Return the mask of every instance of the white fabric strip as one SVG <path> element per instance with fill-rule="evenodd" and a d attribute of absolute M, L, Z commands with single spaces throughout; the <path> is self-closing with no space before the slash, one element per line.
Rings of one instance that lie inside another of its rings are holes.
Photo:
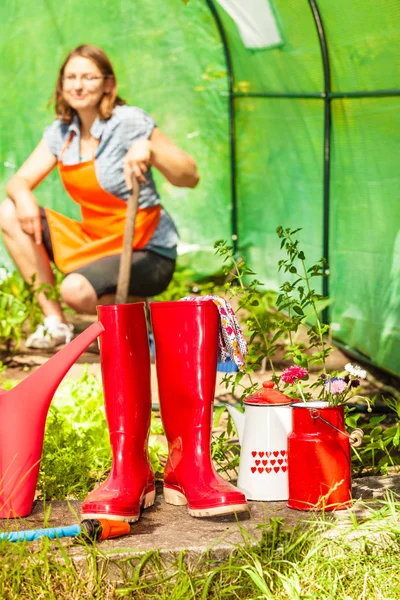
<path fill-rule="evenodd" d="M 268 0 L 216 0 L 231 17 L 237 25 L 239 32 L 244 44 L 248 48 L 265 48 L 283 43 L 272 11 Z"/>

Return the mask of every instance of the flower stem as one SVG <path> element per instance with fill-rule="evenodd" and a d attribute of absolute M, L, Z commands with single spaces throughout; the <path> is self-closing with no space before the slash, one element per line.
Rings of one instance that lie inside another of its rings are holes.
<path fill-rule="evenodd" d="M 302 399 L 305 404 L 306 402 L 306 400 L 304 396 L 302 388 L 299 381 L 298 383 L 297 381 L 297 388 Z"/>

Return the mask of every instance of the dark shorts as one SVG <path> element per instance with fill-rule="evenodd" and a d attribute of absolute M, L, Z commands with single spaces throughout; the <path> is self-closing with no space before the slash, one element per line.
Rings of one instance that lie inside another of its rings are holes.
<path fill-rule="evenodd" d="M 129 291 L 129 295 L 149 297 L 157 295 L 166 289 L 172 278 L 175 268 L 175 260 L 148 250 L 132 251 L 131 273 Z M 116 292 L 119 271 L 120 255 L 112 255 L 94 261 L 71 272 L 83 274 L 95 289 L 98 299 L 105 294 L 111 294 Z M 41 208 L 43 243 L 50 260 L 54 262 L 53 248 L 48 224 L 44 209 Z"/>

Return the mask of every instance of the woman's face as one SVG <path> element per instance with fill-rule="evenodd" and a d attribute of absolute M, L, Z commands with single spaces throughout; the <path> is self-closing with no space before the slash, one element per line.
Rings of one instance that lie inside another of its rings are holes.
<path fill-rule="evenodd" d="M 92 60 L 79 56 L 75 56 L 69 60 L 65 67 L 62 81 L 63 97 L 70 106 L 78 112 L 84 110 L 97 108 L 104 94 L 109 92 L 113 86 L 113 82 L 112 78 L 105 78 L 98 67 Z"/>

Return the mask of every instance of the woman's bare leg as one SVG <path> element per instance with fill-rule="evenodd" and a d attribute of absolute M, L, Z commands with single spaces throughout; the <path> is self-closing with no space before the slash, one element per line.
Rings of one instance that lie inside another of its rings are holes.
<path fill-rule="evenodd" d="M 99 302 L 95 291 L 93 287 L 86 277 L 79 273 L 71 273 L 65 277 L 61 285 L 61 295 L 64 302 L 78 313 L 92 314 L 96 314 L 96 307 Z"/>
<path fill-rule="evenodd" d="M 99 298 L 97 303 L 103 305 L 113 305 L 115 304 L 116 296 L 115 294 L 105 294 Z M 148 301 L 146 297 L 138 296 L 133 296 L 129 295 L 126 302 L 130 304 L 131 303 L 144 302 Z"/>
<path fill-rule="evenodd" d="M 115 304 L 115 294 L 106 294 L 98 298 L 92 285 L 85 276 L 79 273 L 73 273 L 67 275 L 61 285 L 61 295 L 64 302 L 78 313 L 95 314 L 97 305 L 111 305 Z M 145 302 L 147 298 L 134 296 L 129 296 L 126 303 L 141 302 Z"/>
<path fill-rule="evenodd" d="M 47 284 L 54 285 L 54 279 L 50 262 L 43 244 L 38 246 L 30 235 L 26 234 L 22 229 L 18 221 L 14 203 L 8 197 L 0 206 L 0 226 L 2 230 L 4 242 L 7 249 L 18 270 L 25 281 L 31 283 L 33 275 L 36 275 L 35 283 L 35 287 L 39 287 L 42 284 Z M 44 316 L 57 315 L 63 323 L 65 320 L 61 306 L 58 302 L 48 299 L 42 291 L 37 297 Z"/>

